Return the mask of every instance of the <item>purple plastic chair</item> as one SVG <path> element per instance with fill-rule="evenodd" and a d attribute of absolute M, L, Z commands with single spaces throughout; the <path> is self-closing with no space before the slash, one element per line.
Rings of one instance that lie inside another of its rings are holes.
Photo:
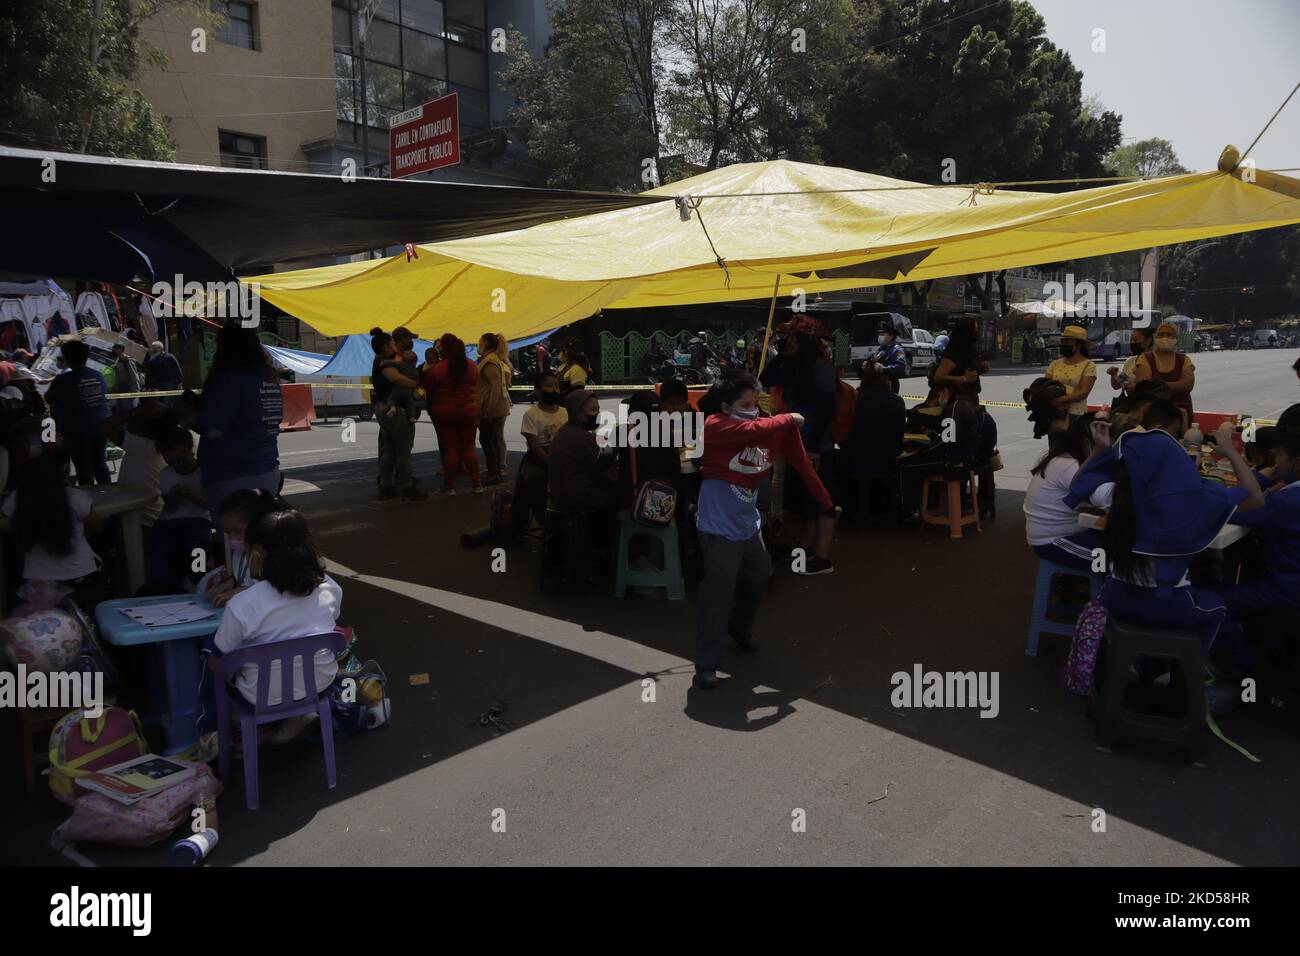
<path fill-rule="evenodd" d="M 257 728 L 263 724 L 312 713 L 318 713 L 325 760 L 328 788 L 333 789 L 337 785 L 332 718 L 327 688 L 317 688 L 314 660 L 317 651 L 326 650 L 337 656 L 347 645 L 347 637 L 338 631 L 295 639 L 250 645 L 220 657 L 216 702 L 219 743 L 218 775 L 224 779 L 229 773 L 232 708 L 238 716 L 242 734 L 246 803 L 247 809 L 256 810 L 259 805 Z M 243 666 L 252 663 L 257 667 L 256 705 L 250 704 L 231 683 Z M 306 695 L 298 701 L 293 700 L 294 660 L 301 658 Z M 279 661 L 279 705 L 269 706 L 272 665 Z"/>

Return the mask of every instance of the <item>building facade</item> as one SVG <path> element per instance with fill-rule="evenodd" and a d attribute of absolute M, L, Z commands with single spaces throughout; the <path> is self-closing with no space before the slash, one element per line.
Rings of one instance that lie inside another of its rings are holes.
<path fill-rule="evenodd" d="M 525 37 L 534 56 L 540 56 L 551 33 L 544 0 L 359 0 L 323 0 L 212 0 L 210 18 L 171 12 L 145 24 L 144 41 L 167 54 L 167 65 L 143 68 L 136 85 L 167 120 L 177 143 L 176 162 L 340 175 L 351 167 L 359 175 L 388 176 L 388 117 L 453 92 L 458 94 L 462 163 L 412 177 L 444 181 L 516 185 L 528 183 L 532 170 L 519 137 L 511 135 L 507 119 L 514 100 L 499 80 L 507 61 L 503 35 L 513 28 Z M 330 342 L 293 323 L 280 323 L 281 335 L 308 348 L 330 349 Z"/>

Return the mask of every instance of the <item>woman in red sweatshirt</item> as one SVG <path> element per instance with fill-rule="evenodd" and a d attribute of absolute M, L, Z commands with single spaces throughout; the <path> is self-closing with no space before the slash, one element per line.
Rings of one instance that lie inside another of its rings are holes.
<path fill-rule="evenodd" d="M 728 635 L 744 649 L 752 649 L 752 627 L 762 594 L 772 566 L 760 533 L 761 519 L 756 502 L 759 484 L 770 469 L 772 454 L 782 454 L 823 510 L 824 516 L 834 519 L 834 504 L 810 463 L 798 431 L 805 421 L 801 414 L 785 414 L 759 419 L 758 383 L 747 373 L 717 385 L 714 396 L 720 401 L 720 413 L 709 416 L 704 427 L 697 523 L 705 573 L 698 595 L 695 687 L 708 690 L 716 687 Z"/>
<path fill-rule="evenodd" d="M 425 372 L 420 384 L 428 396 L 429 409 L 442 455 L 444 482 L 439 495 L 455 494 L 454 481 L 462 471 L 469 477 L 474 493 L 482 492 L 475 441 L 479 417 L 476 393 L 478 368 L 467 358 L 463 341 L 448 332 L 439 341 L 442 358 Z"/>

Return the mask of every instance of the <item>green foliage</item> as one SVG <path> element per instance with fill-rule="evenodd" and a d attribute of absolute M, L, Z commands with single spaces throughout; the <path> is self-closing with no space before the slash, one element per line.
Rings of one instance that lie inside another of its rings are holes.
<path fill-rule="evenodd" d="M 133 82 L 142 63 L 162 64 L 166 58 L 141 40 L 140 27 L 143 21 L 171 10 L 207 11 L 207 4 L 189 0 L 7 0 L 0 10 L 0 140 L 19 147 L 169 161 L 174 155 L 174 143 L 165 121 L 135 88 Z"/>
<path fill-rule="evenodd" d="M 1043 19 L 1024 0 L 1005 0 L 988 8 L 978 0 L 879 0 L 861 39 L 862 69 L 852 71 L 831 115 L 825 150 L 828 162 L 922 182 L 940 182 L 945 158 L 954 161 L 957 182 L 1017 181 L 1106 175 L 1103 158 L 1120 143 L 1120 116 L 1088 106 L 1081 96 L 1081 74 L 1068 55 L 1046 40 Z"/>
<path fill-rule="evenodd" d="M 1181 165 L 1171 143 L 1167 140 L 1159 138 L 1150 138 L 1117 148 L 1106 157 L 1105 164 L 1112 175 L 1121 176 L 1155 177 L 1182 174 L 1190 171 Z"/>
<path fill-rule="evenodd" d="M 804 161 L 821 160 L 820 138 L 826 130 L 826 108 L 852 60 L 854 28 L 859 16 L 850 0 L 678 0 L 668 11 L 666 40 L 675 52 L 665 95 L 669 142 L 693 162 L 709 170 L 730 163 L 785 158 Z"/>
<path fill-rule="evenodd" d="M 1161 252 L 1162 298 L 1174 303 L 1183 314 L 1225 323 L 1231 319 L 1270 320 L 1300 311 L 1300 227 L 1291 226 L 1252 232 L 1172 246 Z"/>
<path fill-rule="evenodd" d="M 539 184 L 555 188 L 617 189 L 639 190 L 653 184 L 641 179 L 645 159 L 658 160 L 657 131 L 653 96 L 660 75 L 652 40 L 659 29 L 660 0 L 551 0 L 550 16 L 553 32 L 542 60 L 530 56 L 525 38 L 516 32 L 509 35 L 506 48 L 512 52 L 502 78 L 517 100 L 510 123 L 522 129 L 531 159 L 540 167 Z"/>

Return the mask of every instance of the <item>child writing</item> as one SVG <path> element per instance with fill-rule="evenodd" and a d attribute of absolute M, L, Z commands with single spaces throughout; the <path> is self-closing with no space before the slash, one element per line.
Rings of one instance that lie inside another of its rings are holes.
<path fill-rule="evenodd" d="M 219 520 L 224 539 L 225 564 L 209 575 L 199 588 L 205 599 L 216 607 L 224 606 L 232 597 L 254 584 L 244 538 L 247 530 L 264 516 L 285 506 L 273 493 L 262 489 L 250 490 L 245 489 L 230 493 L 222 503 Z"/>
<path fill-rule="evenodd" d="M 245 537 L 249 566 L 256 583 L 231 598 L 212 643 L 215 653 L 209 661 L 209 670 L 217 671 L 219 656 L 249 646 L 333 632 L 341 610 L 342 591 L 338 584 L 327 574 L 304 515 L 293 509 L 271 511 L 249 526 Z M 330 687 L 338 672 L 336 657 L 327 650 L 320 650 L 312 661 L 316 691 Z M 232 686 L 250 703 L 257 703 L 258 666 L 249 664 L 239 669 Z M 304 729 L 316 715 L 287 719 L 271 738 L 274 743 L 291 739 Z M 308 694 L 302 660 L 296 660 L 292 684 L 294 700 L 301 700 Z M 270 668 L 268 705 L 281 704 L 279 662 Z M 215 707 L 205 704 L 205 717 L 215 716 Z M 207 689 L 217 691 L 208 680 Z"/>

